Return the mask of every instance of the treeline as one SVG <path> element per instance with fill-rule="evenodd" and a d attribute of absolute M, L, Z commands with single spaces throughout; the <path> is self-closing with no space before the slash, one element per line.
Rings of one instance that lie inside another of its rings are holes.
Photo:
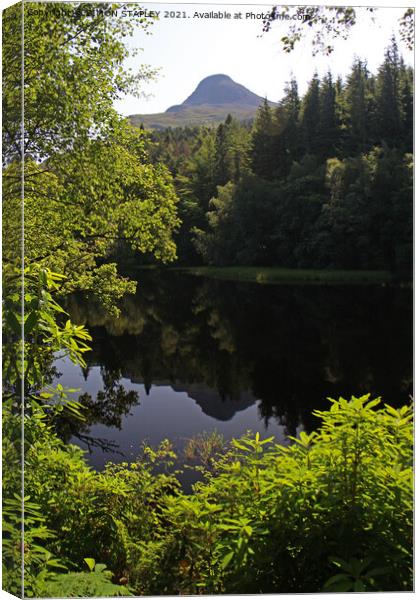
<path fill-rule="evenodd" d="M 244 265 L 327 268 L 411 270 L 412 240 L 412 191 L 413 69 L 405 65 L 393 38 L 377 74 L 370 73 L 364 61 L 356 58 L 347 77 L 334 79 L 330 73 L 321 78 L 315 73 L 303 98 L 299 95 L 296 80 L 292 79 L 286 86 L 283 98 L 275 109 L 263 102 L 252 125 L 239 123 L 230 116 L 216 128 L 204 127 L 170 129 L 152 134 L 151 154 L 156 162 L 165 162 L 174 177 L 179 198 L 179 214 L 182 224 L 176 239 L 179 261 L 184 264 Z"/>

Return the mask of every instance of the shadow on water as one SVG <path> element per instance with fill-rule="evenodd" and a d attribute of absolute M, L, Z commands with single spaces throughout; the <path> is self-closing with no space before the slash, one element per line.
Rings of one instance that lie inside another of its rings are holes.
<path fill-rule="evenodd" d="M 93 350 L 87 356 L 88 369 L 82 370 L 62 361 L 56 364 L 64 384 L 84 390 L 81 399 L 86 409 L 86 423 L 67 422 L 62 424 L 62 435 L 91 450 L 90 462 L 99 469 L 107 461 L 135 455 L 142 440 L 155 444 L 169 436 L 177 445 L 205 429 L 221 431 L 228 439 L 249 429 L 276 436 L 281 440 L 301 429 L 310 430 L 317 426 L 317 419 L 311 414 L 314 408 L 328 408 L 327 397 L 359 395 L 369 392 L 394 405 L 406 402 L 412 390 L 412 296 L 410 290 L 388 286 L 345 286 L 263 285 L 212 280 L 166 271 L 141 272 L 137 295 L 124 297 L 120 318 L 112 318 L 94 304 L 77 295 L 68 298 L 68 307 L 74 322 L 87 324 L 93 336 Z"/>

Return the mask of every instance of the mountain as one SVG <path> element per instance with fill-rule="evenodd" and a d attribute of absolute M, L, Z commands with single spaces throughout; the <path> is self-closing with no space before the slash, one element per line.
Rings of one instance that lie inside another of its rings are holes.
<path fill-rule="evenodd" d="M 226 75 L 219 74 L 207 77 L 200 82 L 194 92 L 180 105 L 173 106 L 167 109 L 166 113 L 171 112 L 181 112 L 189 107 L 207 105 L 224 107 L 233 105 L 244 108 L 256 109 L 262 103 L 263 99 L 236 82 Z"/>
<path fill-rule="evenodd" d="M 129 118 L 132 124 L 138 126 L 142 124 L 147 128 L 156 129 L 163 129 L 167 127 L 190 126 L 205 124 L 216 124 L 225 120 L 228 114 L 240 120 L 252 120 L 258 107 L 263 103 L 263 98 L 250 91 L 244 86 L 233 81 L 229 76 L 222 74 L 216 74 L 205 78 L 200 82 L 194 91 L 182 104 L 171 106 L 163 113 L 144 115 L 131 115 Z M 275 103 L 269 102 L 272 107 Z"/>

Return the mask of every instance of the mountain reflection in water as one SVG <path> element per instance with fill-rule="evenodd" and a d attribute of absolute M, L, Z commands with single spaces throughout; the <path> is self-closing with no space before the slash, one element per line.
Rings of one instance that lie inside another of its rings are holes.
<path fill-rule="evenodd" d="M 63 437 L 91 450 L 90 463 L 100 469 L 106 461 L 134 457 L 143 440 L 155 445 L 168 436 L 179 449 L 188 438 L 200 432 L 218 430 L 227 438 L 240 435 L 248 429 L 277 437 L 281 442 L 301 429 L 310 430 L 317 426 L 317 419 L 311 414 L 314 408 L 328 408 L 328 397 L 359 395 L 369 392 L 382 396 L 385 402 L 396 405 L 407 401 L 412 390 L 412 295 L 410 290 L 389 286 L 262 285 L 205 279 L 169 271 L 141 271 L 137 294 L 123 298 L 120 318 L 112 318 L 95 304 L 75 295 L 69 298 L 67 307 L 74 322 L 87 325 L 93 337 L 93 349 L 86 357 L 88 367 L 83 370 L 66 361 L 57 361 L 55 366 L 61 374 L 60 383 L 83 390 L 80 399 L 86 407 L 86 422 L 65 421 L 60 429 Z"/>

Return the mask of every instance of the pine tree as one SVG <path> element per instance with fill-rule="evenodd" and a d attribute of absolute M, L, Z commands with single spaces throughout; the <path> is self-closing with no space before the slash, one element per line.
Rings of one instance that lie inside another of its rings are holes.
<path fill-rule="evenodd" d="M 336 89 L 332 77 L 331 72 L 327 72 L 329 73 L 323 78 L 320 90 L 320 120 L 319 143 L 319 152 L 323 159 L 336 156 L 338 153 L 340 130 L 339 129 L 338 110 L 336 98 Z"/>
<path fill-rule="evenodd" d="M 269 106 L 266 98 L 258 110 L 255 120 L 251 136 L 250 160 L 252 171 L 258 176 L 265 179 L 273 179 L 276 168 L 276 158 L 274 150 L 275 146 L 275 126 L 272 109 Z"/>
<path fill-rule="evenodd" d="M 232 121 L 231 115 L 229 114 L 224 122 L 219 125 L 216 132 L 215 149 L 215 182 L 216 186 L 224 186 L 229 181 L 232 170 L 232 165 L 230 164 L 232 160 L 230 144 L 230 133 Z"/>
<path fill-rule="evenodd" d="M 278 166 L 276 174 L 281 177 L 286 176 L 289 172 L 293 161 L 299 159 L 299 121 L 300 101 L 296 79 L 293 77 L 285 88 L 285 95 L 275 113 L 276 128 L 277 132 L 275 146 L 275 151 L 277 156 Z"/>
<path fill-rule="evenodd" d="M 318 147 L 318 139 L 320 128 L 320 81 L 316 72 L 310 83 L 308 90 L 303 99 L 301 115 L 301 126 L 303 147 L 307 153 L 316 154 Z"/>
<path fill-rule="evenodd" d="M 368 83 L 369 77 L 366 62 L 357 58 L 354 62 L 346 84 L 344 94 L 345 103 L 346 149 L 350 154 L 355 154 L 367 150 L 368 140 L 368 113 Z"/>
<path fill-rule="evenodd" d="M 380 141 L 386 143 L 389 147 L 397 146 L 402 142 L 402 116 L 401 105 L 399 95 L 400 72 L 401 64 L 398 49 L 395 38 L 393 37 L 389 46 L 386 50 L 384 63 L 380 67 L 378 75 L 377 98 L 377 117 L 378 133 Z"/>
<path fill-rule="evenodd" d="M 404 63 L 401 61 L 400 91 L 402 118 L 402 128 L 403 148 L 406 152 L 413 153 L 413 71 L 411 67 L 406 67 Z"/>

